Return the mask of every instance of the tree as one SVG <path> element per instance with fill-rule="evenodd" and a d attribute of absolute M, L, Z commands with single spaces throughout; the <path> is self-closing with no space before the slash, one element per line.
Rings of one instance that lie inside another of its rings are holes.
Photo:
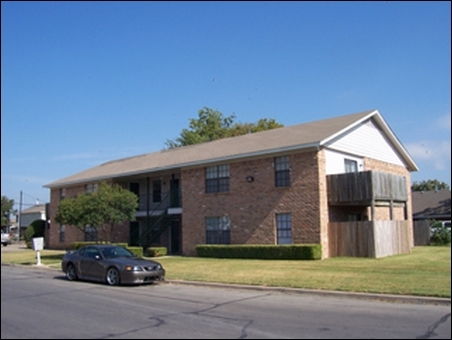
<path fill-rule="evenodd" d="M 430 191 L 439 190 L 443 189 L 450 190 L 450 188 L 448 184 L 444 182 L 439 181 L 435 179 L 436 180 L 426 180 L 419 182 L 413 182 L 411 189 L 413 191 Z"/>
<path fill-rule="evenodd" d="M 8 227 L 8 226 L 10 222 L 10 216 L 15 213 L 15 210 L 13 210 L 14 203 L 14 199 L 9 199 L 5 196 L 1 196 L 1 228 Z"/>
<path fill-rule="evenodd" d="M 96 192 L 87 194 L 83 193 L 74 198 L 66 198 L 60 202 L 55 219 L 58 223 L 70 225 L 74 226 L 82 230 L 88 225 L 102 231 L 101 235 L 106 237 L 105 241 L 110 242 L 113 240 L 113 234 L 115 225 L 128 221 L 135 221 L 135 213 L 138 207 L 138 197 L 130 191 L 116 184 L 111 186 L 103 181 Z"/>
<path fill-rule="evenodd" d="M 167 140 L 166 144 L 168 148 L 174 148 L 201 143 L 224 138 L 237 136 L 281 127 L 284 126 L 273 119 L 261 119 L 256 123 L 234 123 L 235 116 L 234 114 L 227 117 L 224 117 L 220 111 L 205 107 L 198 111 L 198 119 L 190 118 L 189 128 L 181 131 L 180 136 L 174 140 Z"/>

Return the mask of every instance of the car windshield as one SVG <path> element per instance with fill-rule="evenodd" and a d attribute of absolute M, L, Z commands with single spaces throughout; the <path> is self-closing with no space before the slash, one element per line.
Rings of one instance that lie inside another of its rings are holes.
<path fill-rule="evenodd" d="M 135 257 L 135 255 L 125 248 L 123 247 L 109 247 L 101 250 L 102 254 L 103 254 L 104 258 L 108 259 L 115 258 L 124 257 L 128 258 Z"/>

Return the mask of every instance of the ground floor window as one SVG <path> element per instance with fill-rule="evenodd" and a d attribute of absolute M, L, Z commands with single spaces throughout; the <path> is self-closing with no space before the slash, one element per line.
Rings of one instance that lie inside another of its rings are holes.
<path fill-rule="evenodd" d="M 206 222 L 206 244 L 230 244 L 230 220 L 229 216 L 222 216 L 220 217 L 206 217 L 205 224 Z"/>
<path fill-rule="evenodd" d="M 291 218 L 291 213 L 285 213 L 283 214 L 276 214 L 277 234 L 277 243 L 280 244 L 291 244 L 292 242 Z"/>
<path fill-rule="evenodd" d="M 84 230 L 85 240 L 83 240 L 87 242 L 94 241 L 98 242 L 98 232 L 97 228 L 93 227 L 89 225 L 86 225 Z"/>
<path fill-rule="evenodd" d="M 60 242 L 64 242 L 65 240 L 65 225 L 60 225 L 59 230 L 59 240 Z"/>

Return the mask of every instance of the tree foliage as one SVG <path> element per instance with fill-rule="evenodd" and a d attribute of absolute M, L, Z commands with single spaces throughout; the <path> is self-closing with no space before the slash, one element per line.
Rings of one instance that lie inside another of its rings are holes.
<path fill-rule="evenodd" d="M 413 182 L 411 189 L 413 191 L 430 191 L 439 190 L 443 189 L 450 190 L 450 187 L 447 183 L 439 181 L 435 179 L 433 180 L 426 180 L 419 182 Z"/>
<path fill-rule="evenodd" d="M 182 130 L 179 137 L 174 140 L 167 140 L 166 144 L 168 148 L 173 148 L 190 145 L 231 137 L 282 127 L 283 125 L 277 122 L 273 119 L 261 119 L 256 123 L 234 123 L 235 116 L 234 114 L 227 117 L 224 117 L 220 111 L 205 107 L 198 111 L 198 119 L 190 118 L 189 128 Z"/>
<path fill-rule="evenodd" d="M 11 214 L 15 214 L 15 210 L 13 210 L 14 203 L 14 199 L 9 199 L 5 196 L 1 196 L 1 227 L 7 227 L 9 223 Z"/>
<path fill-rule="evenodd" d="M 55 220 L 59 223 L 74 226 L 82 230 L 88 225 L 102 231 L 101 235 L 106 237 L 105 241 L 110 242 L 113 240 L 114 226 L 129 220 L 134 222 L 135 218 L 135 213 L 138 207 L 138 197 L 130 191 L 116 184 L 111 186 L 103 181 L 96 192 L 90 193 L 83 193 L 74 198 L 66 198 L 60 202 Z"/>
<path fill-rule="evenodd" d="M 45 227 L 45 221 L 41 220 L 36 220 L 30 224 L 26 229 L 24 233 L 24 238 L 26 242 L 27 243 L 31 242 L 33 237 L 44 237 Z"/>

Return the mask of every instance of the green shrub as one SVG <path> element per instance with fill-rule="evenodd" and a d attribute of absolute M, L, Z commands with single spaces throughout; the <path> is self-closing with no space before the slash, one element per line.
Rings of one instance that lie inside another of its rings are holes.
<path fill-rule="evenodd" d="M 166 256 L 167 254 L 167 248 L 165 247 L 150 247 L 146 249 L 146 252 L 147 256 L 151 257 Z"/>
<path fill-rule="evenodd" d="M 291 245 L 197 245 L 196 248 L 197 255 L 200 257 L 227 258 L 265 259 L 273 259 L 316 260 L 321 259 L 321 244 L 293 244 Z"/>
<path fill-rule="evenodd" d="M 451 244 L 451 232 L 450 228 L 448 228 L 440 221 L 438 221 L 433 223 L 431 227 L 432 233 L 432 235 L 430 239 L 430 244 L 433 245 L 447 245 Z"/>
<path fill-rule="evenodd" d="M 41 220 L 36 220 L 30 224 L 26 229 L 24 233 L 24 239 L 28 248 L 32 248 L 32 239 L 36 237 L 44 237 L 45 227 L 45 221 Z"/>

